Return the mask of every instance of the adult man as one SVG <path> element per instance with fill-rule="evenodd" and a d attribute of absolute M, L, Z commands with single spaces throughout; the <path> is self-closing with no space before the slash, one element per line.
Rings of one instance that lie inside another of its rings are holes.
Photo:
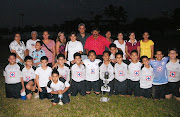
<path fill-rule="evenodd" d="M 108 47 L 109 49 L 110 42 L 104 37 L 99 34 L 99 32 L 100 32 L 98 28 L 93 28 L 91 33 L 93 34 L 91 36 L 87 38 L 85 45 L 86 53 L 88 53 L 88 51 L 93 50 L 96 52 L 97 56 L 98 59 L 102 59 L 103 52 L 105 51 L 105 47 Z"/>
<path fill-rule="evenodd" d="M 32 53 L 35 49 L 35 45 L 37 41 L 41 41 L 38 39 L 37 38 L 38 35 L 36 31 L 32 31 L 31 34 L 32 39 L 29 39 L 26 43 L 26 50 L 28 55 L 31 55 Z"/>
<path fill-rule="evenodd" d="M 86 31 L 85 24 L 81 23 L 78 25 L 78 29 L 79 33 L 78 32 L 77 36 L 79 40 L 79 42 L 80 40 L 83 46 L 83 48 L 84 48 L 86 40 L 90 35 L 89 33 L 85 32 Z M 83 54 L 86 54 L 85 48 L 83 51 Z"/>

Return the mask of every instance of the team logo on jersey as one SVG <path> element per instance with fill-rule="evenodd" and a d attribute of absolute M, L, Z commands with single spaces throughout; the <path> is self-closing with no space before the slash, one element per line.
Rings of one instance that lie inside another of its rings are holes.
<path fill-rule="evenodd" d="M 146 76 L 146 81 L 150 81 L 151 80 L 151 76 Z"/>
<path fill-rule="evenodd" d="M 139 71 L 134 71 L 134 75 L 137 76 L 139 76 Z"/>
<path fill-rule="evenodd" d="M 26 76 L 26 81 L 29 81 L 30 79 L 30 77 L 28 76 Z"/>
<path fill-rule="evenodd" d="M 66 75 L 64 75 L 63 78 L 66 79 Z"/>
<path fill-rule="evenodd" d="M 82 73 L 80 72 L 78 72 L 77 75 L 77 77 L 82 77 Z"/>
<path fill-rule="evenodd" d="M 91 74 L 95 74 L 95 69 L 91 69 Z"/>
<path fill-rule="evenodd" d="M 176 72 L 170 72 L 170 77 L 175 77 L 176 76 Z"/>
<path fill-rule="evenodd" d="M 123 71 L 120 71 L 118 72 L 119 76 L 123 76 Z"/>
<path fill-rule="evenodd" d="M 15 77 L 15 72 L 10 72 L 10 77 Z"/>
<path fill-rule="evenodd" d="M 162 71 L 162 66 L 160 66 L 156 69 L 159 71 Z"/>

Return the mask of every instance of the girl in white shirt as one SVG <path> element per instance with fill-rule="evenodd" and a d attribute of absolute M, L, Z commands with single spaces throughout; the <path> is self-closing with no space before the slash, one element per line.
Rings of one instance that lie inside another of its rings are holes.
<path fill-rule="evenodd" d="M 77 52 L 79 52 L 81 55 L 83 51 L 83 46 L 81 42 L 79 41 L 77 41 L 77 37 L 76 33 L 72 32 L 70 35 L 70 40 L 72 41 L 67 42 L 67 44 L 65 50 L 65 58 L 69 59 L 68 60 L 68 61 L 72 61 L 73 64 L 74 62 L 74 60 L 73 55 Z"/>

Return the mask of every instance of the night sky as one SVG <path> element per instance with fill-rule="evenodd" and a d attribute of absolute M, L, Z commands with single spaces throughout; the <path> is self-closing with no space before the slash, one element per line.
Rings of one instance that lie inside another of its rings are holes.
<path fill-rule="evenodd" d="M 1 4 L 0 11 L 0 27 L 9 27 L 18 26 L 19 24 L 19 13 L 24 13 L 24 25 L 33 25 L 31 24 L 40 25 L 44 25 L 61 24 L 65 21 L 74 19 L 78 17 L 82 18 L 83 19 L 92 19 L 92 15 L 91 12 L 94 12 L 94 15 L 103 13 L 104 7 L 108 6 L 110 4 L 123 6 L 127 12 L 128 18 L 128 22 L 132 22 L 135 18 L 140 17 L 146 17 L 151 18 L 158 17 L 162 16 L 162 12 L 166 11 L 171 12 L 176 8 L 180 7 L 180 0 L 1 0 L 0 3 Z"/>

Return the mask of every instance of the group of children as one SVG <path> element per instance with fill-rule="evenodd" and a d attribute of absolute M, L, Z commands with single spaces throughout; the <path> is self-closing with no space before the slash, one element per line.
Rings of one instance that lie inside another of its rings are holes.
<path fill-rule="evenodd" d="M 133 93 L 135 97 L 140 97 L 151 98 L 153 94 L 154 100 L 159 99 L 170 98 L 173 96 L 178 100 L 180 100 L 180 62 L 177 58 L 178 54 L 176 49 L 169 50 L 169 57 L 164 57 L 162 50 L 157 50 L 155 55 L 156 59 L 150 61 L 147 56 L 142 56 L 139 61 L 138 53 L 135 49 L 131 53 L 131 62 L 123 60 L 123 52 L 121 51 L 117 52 L 117 48 L 112 43 L 110 46 L 110 51 L 104 51 L 103 54 L 102 61 L 96 58 L 96 54 L 94 50 L 90 50 L 88 53 L 88 59 L 82 60 L 80 53 L 74 53 L 74 62 L 67 62 L 63 54 L 59 54 L 57 57 L 57 62 L 53 69 L 47 65 L 48 63 L 48 59 L 41 50 L 41 42 L 37 41 L 36 44 L 36 50 L 33 52 L 31 56 L 26 56 L 24 62 L 25 60 L 25 66 L 20 65 L 16 63 L 16 54 L 11 53 L 8 59 L 9 63 L 4 70 L 5 83 L 6 95 L 7 98 L 20 98 L 20 92 L 26 91 L 27 99 L 31 99 L 34 91 L 37 98 L 39 92 L 39 98 L 42 99 L 46 98 L 51 99 L 52 97 L 52 104 L 55 105 L 59 102 L 59 95 L 62 95 L 62 102 L 65 104 L 70 102 L 69 96 L 76 96 L 78 93 L 83 96 L 90 94 L 93 90 L 95 94 L 99 95 L 101 91 L 101 87 L 106 81 L 110 87 L 110 91 L 109 95 L 112 95 L 131 96 Z M 33 53 L 37 52 L 43 56 L 39 57 L 37 60 Z M 107 78 L 106 73 L 109 73 Z"/>

